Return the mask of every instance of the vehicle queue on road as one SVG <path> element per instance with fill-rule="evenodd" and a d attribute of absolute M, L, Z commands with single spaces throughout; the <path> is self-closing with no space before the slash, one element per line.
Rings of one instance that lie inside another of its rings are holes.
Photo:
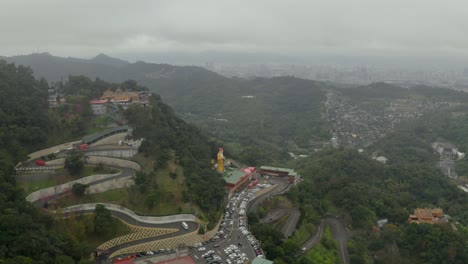
<path fill-rule="evenodd" d="M 197 263 L 218 264 L 240 264 L 251 260 L 256 257 L 265 257 L 259 242 L 251 233 L 248 228 L 248 223 L 246 213 L 248 204 L 255 199 L 255 192 L 262 188 L 270 187 L 270 184 L 264 184 L 252 189 L 245 189 L 234 194 L 229 200 L 219 229 L 213 237 L 205 241 L 198 243 L 188 248 L 194 248 L 192 254 L 198 260 L 203 261 Z M 137 259 L 153 257 L 158 254 L 165 254 L 172 253 L 175 251 L 161 249 L 147 252 L 140 252 L 132 255 Z"/>

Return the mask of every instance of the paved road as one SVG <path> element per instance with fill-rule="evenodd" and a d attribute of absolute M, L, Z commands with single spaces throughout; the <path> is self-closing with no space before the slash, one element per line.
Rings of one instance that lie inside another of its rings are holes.
<path fill-rule="evenodd" d="M 309 239 L 302 247 L 303 248 L 305 248 L 304 253 L 311 249 L 312 248 L 318 243 L 319 243 L 325 229 L 326 222 L 323 219 L 318 227 L 316 234 Z"/>
<path fill-rule="evenodd" d="M 254 200 L 248 205 L 247 210 L 249 212 L 256 211 L 259 204 L 260 204 L 265 200 L 269 198 L 274 196 L 279 195 L 287 191 L 290 185 L 286 180 L 282 179 L 269 178 L 268 182 L 273 185 L 277 183 L 277 187 L 273 190 L 259 197 L 258 197 Z M 260 177 L 259 181 L 260 180 L 264 181 Z"/>
<path fill-rule="evenodd" d="M 282 228 L 281 231 L 284 235 L 287 238 L 292 235 L 296 228 L 296 226 L 300 216 L 300 212 L 298 208 L 293 208 L 288 211 L 289 216 L 287 220 L 287 221 Z"/>
<path fill-rule="evenodd" d="M 275 221 L 285 216 L 289 211 L 289 209 L 278 209 L 268 212 L 266 216 L 260 220 L 261 223 L 265 223 L 267 224 Z"/>
<path fill-rule="evenodd" d="M 206 251 L 199 252 L 197 249 L 193 249 L 192 254 L 198 262 L 199 259 L 200 263 L 207 263 L 203 261 L 202 254 L 207 251 L 212 250 L 219 256 L 224 260 L 228 259 L 229 257 L 224 251 L 225 248 L 231 245 L 237 246 L 241 252 L 245 253 L 250 260 L 254 259 L 256 255 L 250 243 L 245 235 L 241 233 L 240 227 L 240 223 L 239 206 L 240 202 L 239 202 L 230 217 L 225 219 L 222 224 L 220 228 L 225 234 L 219 239 L 213 242 L 207 244 L 202 247 L 206 247 Z M 240 196 L 240 200 L 246 197 L 248 192 L 245 187 L 238 192 L 245 191 L 244 195 Z M 236 194 L 230 199 L 235 200 Z"/>
<path fill-rule="evenodd" d="M 290 209 L 280 209 L 274 210 L 268 213 L 264 218 L 260 219 L 260 222 L 263 223 L 267 224 L 273 222 L 286 216 L 287 214 L 288 218 L 286 222 L 283 226 L 281 230 L 281 231 L 286 238 L 292 235 L 296 228 L 296 226 L 300 216 L 300 212 L 298 208 L 292 208 Z"/>
<path fill-rule="evenodd" d="M 347 249 L 347 242 L 349 238 L 349 234 L 346 230 L 342 222 L 337 219 L 333 218 L 328 218 L 324 221 L 330 224 L 332 233 L 334 238 L 337 242 L 338 243 L 338 247 L 339 255 L 343 262 L 343 264 L 348 264 L 349 262 L 349 257 Z"/>
<path fill-rule="evenodd" d="M 122 171 L 121 173 L 104 179 L 100 179 L 93 182 L 89 184 L 90 186 L 120 178 L 127 177 L 131 176 L 135 174 L 135 170 L 126 167 L 108 166 L 109 167 L 118 169 Z M 69 194 L 70 193 L 65 190 L 63 192 L 57 193 L 58 194 L 48 196 L 47 199 L 48 201 L 62 197 Z M 43 207 L 46 201 L 45 197 L 43 197 L 43 198 L 33 202 L 38 206 Z"/>
<path fill-rule="evenodd" d="M 343 264 L 349 264 L 349 255 L 347 249 L 347 242 L 350 236 L 346 230 L 342 222 L 335 218 L 323 218 L 320 224 L 315 235 L 310 238 L 302 247 L 307 249 L 301 253 L 304 253 L 312 248 L 318 243 L 319 243 L 325 229 L 326 225 L 330 225 L 333 237 L 338 245 L 339 258 L 343 260 Z"/>
<path fill-rule="evenodd" d="M 193 232 L 198 229 L 198 224 L 195 222 L 186 221 L 189 228 L 186 230 L 181 227 L 181 222 L 176 222 L 165 224 L 152 224 L 138 221 L 138 220 L 131 217 L 126 214 L 116 211 L 111 210 L 111 214 L 115 217 L 129 224 L 139 226 L 145 227 L 162 228 L 174 228 L 179 230 L 179 231 L 172 233 L 155 237 L 151 237 L 133 241 L 121 244 L 108 249 L 107 254 L 100 254 L 94 263 L 105 263 L 107 257 L 116 251 L 127 247 L 136 245 L 141 243 L 145 243 L 178 236 L 187 234 Z M 73 214 L 83 214 L 92 213 L 95 211 L 91 209 L 89 210 L 74 211 Z M 65 216 L 69 215 L 66 212 Z M 153 250 L 158 250 L 157 248 Z"/>

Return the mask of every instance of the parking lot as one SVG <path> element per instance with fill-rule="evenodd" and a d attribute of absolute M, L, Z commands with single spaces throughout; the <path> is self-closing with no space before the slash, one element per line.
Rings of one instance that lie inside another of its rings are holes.
<path fill-rule="evenodd" d="M 262 188 L 270 187 L 270 184 L 259 184 L 261 185 L 251 190 L 244 189 L 233 195 L 230 199 L 227 205 L 221 226 L 216 236 L 212 239 L 196 245 L 193 250 L 193 258 L 199 263 L 219 264 L 223 263 L 232 264 L 239 264 L 245 261 L 252 261 L 256 256 L 263 257 L 263 253 L 260 242 L 250 233 L 247 218 L 247 205 L 255 199 L 255 192 Z"/>
<path fill-rule="evenodd" d="M 255 237 L 250 233 L 247 216 L 247 208 L 249 204 L 256 200 L 255 193 L 259 190 L 273 186 L 269 183 L 265 182 L 250 190 L 245 187 L 232 195 L 226 207 L 220 227 L 218 231 L 214 237 L 208 240 L 190 247 L 188 252 L 198 264 L 240 264 L 246 261 L 252 261 L 256 256 L 263 257 L 264 255 L 260 241 L 257 241 Z M 156 259 L 168 259 L 176 253 L 171 250 L 158 249 L 153 251 L 136 253 L 136 260 L 142 260 L 146 263 L 154 263 Z"/>

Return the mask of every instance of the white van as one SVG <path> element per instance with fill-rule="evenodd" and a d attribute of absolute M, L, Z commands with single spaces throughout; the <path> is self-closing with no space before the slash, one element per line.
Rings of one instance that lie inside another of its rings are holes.
<path fill-rule="evenodd" d="M 188 226 L 186 222 L 182 222 L 182 227 L 186 230 L 188 230 Z"/>

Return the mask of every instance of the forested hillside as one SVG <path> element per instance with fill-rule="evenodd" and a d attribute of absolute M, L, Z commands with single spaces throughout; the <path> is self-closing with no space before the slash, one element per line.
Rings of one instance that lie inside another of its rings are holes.
<path fill-rule="evenodd" d="M 151 105 L 147 107 L 132 105 L 125 113 L 130 125 L 134 128 L 133 135 L 137 138 L 145 138 L 140 150 L 148 160 L 154 161 L 152 171 L 147 174 L 141 174 L 136 183 L 145 187 L 143 191 L 152 192 L 158 204 L 162 199 L 164 190 L 159 189 L 154 180 L 157 176 L 157 171 L 166 168 L 168 161 L 172 161 L 176 164 L 183 167 L 183 172 L 188 189 L 184 194 L 185 200 L 193 202 L 205 212 L 211 225 L 216 223 L 221 211 L 225 192 L 224 188 L 225 182 L 214 170 L 210 169 L 210 161 L 212 154 L 216 152 L 217 147 L 213 142 L 209 142 L 206 136 L 200 130 L 177 117 L 171 107 L 163 103 L 158 95 L 153 95 L 150 101 Z M 151 186 L 148 191 L 146 186 Z M 206 186 L 210 186 L 208 192 Z"/>
<path fill-rule="evenodd" d="M 281 165 L 288 159 L 287 151 L 306 154 L 330 139 L 333 128 L 323 115 L 324 111 L 325 91 L 333 91 L 352 103 L 351 109 L 363 109 L 372 116 L 365 125 L 383 128 L 374 133 L 381 134 L 388 133 L 394 120 L 397 127 L 402 118 L 411 118 L 427 110 L 439 110 L 467 100 L 466 93 L 445 89 L 419 86 L 408 89 L 384 83 L 378 83 L 352 88 L 335 88 L 322 83 L 290 77 L 244 79 L 236 78 L 227 78 L 200 67 L 188 66 L 176 66 L 141 62 L 131 63 L 101 55 L 90 60 L 56 57 L 49 54 L 31 54 L 33 55 L 11 57 L 6 59 L 27 65 L 31 65 L 38 76 L 46 77 L 50 81 L 58 81 L 72 75 L 83 75 L 93 79 L 98 78 L 109 82 L 122 82 L 131 79 L 159 94 L 165 102 L 172 106 L 178 115 L 224 141 L 228 155 L 254 165 L 265 163 Z M 333 122 L 343 121 L 347 124 L 346 120 L 334 120 Z M 95 85 L 103 81 L 95 80 Z"/>
<path fill-rule="evenodd" d="M 294 150 L 298 147 L 307 151 L 311 142 L 329 139 L 328 129 L 320 114 L 326 86 L 317 82 L 290 77 L 270 78 L 272 79 L 259 78 L 251 80 L 224 77 L 200 67 L 187 66 L 183 67 L 142 62 L 130 63 L 99 63 L 97 59 L 87 60 L 55 57 L 49 54 L 32 54 L 34 55 L 10 57 L 6 59 L 32 66 L 38 76 L 43 76 L 50 81 L 57 81 L 72 75 L 84 75 L 92 79 L 97 78 L 112 82 L 123 82 L 130 79 L 134 80 L 160 95 L 165 102 L 172 106 L 179 115 L 186 120 L 193 123 L 230 144 L 227 148 L 232 155 L 255 163 L 284 161 L 287 155 L 283 147 Z M 263 160 L 252 160 L 252 152 L 258 153 L 257 157 L 262 156 Z M 244 149 L 248 144 L 250 149 Z"/>
<path fill-rule="evenodd" d="M 0 263 L 16 264 L 37 263 L 88 263 L 89 254 L 92 250 L 86 240 L 87 236 L 98 236 L 108 237 L 111 232 L 100 233 L 92 219 L 81 222 L 74 219 L 64 221 L 53 218 L 25 200 L 25 193 L 16 184 L 14 166 L 31 152 L 47 146 L 48 143 L 62 143 L 66 140 L 79 138 L 88 132 L 97 128 L 94 118 L 90 114 L 88 100 L 97 96 L 105 89 L 121 86 L 135 90 L 145 89 L 134 82 L 128 82 L 121 84 L 113 84 L 97 80 L 93 81 L 83 76 L 72 76 L 59 87 L 67 101 L 52 110 L 48 108 L 47 99 L 49 85 L 43 80 L 39 81 L 35 80 L 30 69 L 0 61 L 0 116 L 2 121 L 0 131 L 0 207 Z M 154 161 L 153 171 L 166 167 L 169 160 L 182 167 L 188 189 L 186 199 L 201 208 L 212 226 L 219 215 L 224 195 L 224 181 L 210 169 L 210 159 L 216 148 L 198 129 L 178 118 L 170 107 L 162 102 L 158 95 L 152 95 L 151 107 L 132 107 L 125 113 L 130 125 L 134 127 L 134 136 L 146 138 L 140 150 L 148 160 Z M 147 191 L 153 191 L 154 186 L 148 184 Z M 210 191 L 206 192 L 206 186 L 210 186 Z M 48 140 L 49 136 L 55 139 Z"/>
<path fill-rule="evenodd" d="M 74 256 L 76 261 L 80 260 L 82 248 L 72 246 L 73 242 L 71 236 L 54 231 L 54 220 L 26 201 L 24 193 L 16 184 L 14 167 L 17 162 L 24 159 L 27 153 L 45 145 L 48 136 L 47 129 L 48 124 L 47 113 L 47 92 L 48 86 L 46 82 L 35 80 L 30 69 L 0 61 L 0 116 L 1 120 L 0 135 L 0 257 L 0 263 L 15 264 L 39 263 L 74 263 L 73 259 L 67 256 Z M 81 263 L 88 263 L 84 259 Z"/>
<path fill-rule="evenodd" d="M 307 223 L 316 221 L 318 215 L 329 213 L 342 216 L 346 222 L 350 223 L 353 231 L 353 237 L 349 244 L 351 263 L 371 263 L 372 259 L 381 263 L 465 263 L 468 258 L 468 196 L 453 184 L 433 166 L 409 162 L 386 166 L 352 150 L 344 149 L 325 152 L 300 162 L 304 182 L 298 186 L 297 197 L 303 216 L 303 221 Z M 408 215 L 417 207 L 439 207 L 452 217 L 453 222 L 459 221 L 458 230 L 453 230 L 450 225 L 425 225 L 407 224 Z M 377 219 L 388 218 L 389 224 L 383 227 L 382 233 L 373 229 Z"/>

